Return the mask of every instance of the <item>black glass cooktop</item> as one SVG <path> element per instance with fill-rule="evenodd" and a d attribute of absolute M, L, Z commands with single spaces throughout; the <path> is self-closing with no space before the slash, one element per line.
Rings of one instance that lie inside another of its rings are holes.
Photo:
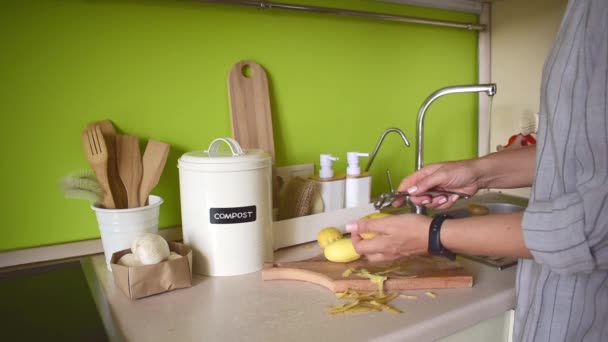
<path fill-rule="evenodd" d="M 110 341 L 100 315 L 80 260 L 76 260 L 25 268 L 17 270 L 0 271 L 0 323 L 2 340 L 7 341 Z"/>

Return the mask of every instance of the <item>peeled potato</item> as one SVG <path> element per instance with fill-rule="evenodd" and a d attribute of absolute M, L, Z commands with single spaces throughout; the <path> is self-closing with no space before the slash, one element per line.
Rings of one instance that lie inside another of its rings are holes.
<path fill-rule="evenodd" d="M 344 263 L 354 261 L 360 258 L 360 255 L 356 251 L 354 247 L 350 238 L 345 238 L 333 242 L 327 246 L 324 250 L 324 255 L 326 259 L 333 262 L 337 262 Z"/>
<path fill-rule="evenodd" d="M 386 217 L 391 216 L 391 214 L 387 213 L 377 212 L 379 213 L 372 213 L 367 215 L 362 218 L 364 219 L 374 219 Z"/>
<path fill-rule="evenodd" d="M 378 212 L 380 213 L 374 213 L 364 216 L 363 219 L 376 219 L 391 216 L 391 214 Z M 375 238 L 378 234 L 376 233 L 363 233 L 359 235 L 364 239 L 366 239 L 366 240 Z"/>
<path fill-rule="evenodd" d="M 342 233 L 335 227 L 327 227 L 321 230 L 320 230 L 317 236 L 317 241 L 322 250 L 323 249 L 327 247 L 326 246 L 342 238 Z"/>
<path fill-rule="evenodd" d="M 375 238 L 378 234 L 376 233 L 361 233 L 360 235 L 363 239 L 367 240 Z"/>
<path fill-rule="evenodd" d="M 474 204 L 470 204 L 468 207 L 468 211 L 471 216 L 481 216 L 489 214 L 489 210 L 488 207 L 482 205 Z"/>

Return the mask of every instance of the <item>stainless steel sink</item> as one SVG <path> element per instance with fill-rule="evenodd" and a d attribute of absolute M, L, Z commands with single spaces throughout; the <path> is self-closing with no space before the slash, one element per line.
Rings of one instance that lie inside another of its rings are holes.
<path fill-rule="evenodd" d="M 526 208 L 518 204 L 506 203 L 488 203 L 472 202 L 475 204 L 487 208 L 489 212 L 488 214 L 495 214 L 510 213 L 515 212 L 522 211 Z M 467 207 L 463 208 L 451 208 L 441 212 L 446 213 L 455 218 L 464 218 L 472 216 L 469 209 L 470 208 Z"/>
<path fill-rule="evenodd" d="M 488 208 L 490 214 L 508 213 L 522 211 L 526 208 L 528 201 L 526 198 L 505 194 L 498 192 L 487 192 L 473 196 L 469 199 L 460 200 L 452 207 L 446 210 L 438 211 L 429 210 L 429 214 L 433 215 L 437 213 L 447 213 L 457 218 L 461 218 L 470 217 L 469 208 L 472 205 L 479 205 Z"/>
<path fill-rule="evenodd" d="M 469 209 L 470 205 L 475 204 L 487 207 L 490 214 L 506 213 L 522 211 L 527 207 L 528 199 L 526 198 L 510 195 L 499 192 L 483 192 L 485 193 L 478 194 L 468 199 L 462 199 L 458 201 L 449 209 L 439 211 L 431 209 L 428 210 L 428 215 L 431 216 L 440 213 L 447 213 L 457 218 L 464 218 L 470 216 Z M 409 206 L 404 206 L 400 208 L 393 208 L 389 206 L 381 211 L 396 214 L 410 213 L 413 209 Z"/>
<path fill-rule="evenodd" d="M 446 213 L 458 219 L 472 216 L 470 208 L 473 205 L 482 206 L 488 209 L 488 214 L 501 214 L 524 211 L 529 201 L 525 198 L 493 192 L 488 192 L 483 194 L 477 195 L 467 200 L 461 200 L 453 207 L 449 209 L 441 211 L 436 211 L 430 214 L 441 213 Z M 498 268 L 500 270 L 517 264 L 517 259 L 510 257 L 503 257 L 483 256 L 460 254 L 465 258 Z"/>
<path fill-rule="evenodd" d="M 497 214 L 517 212 L 525 210 L 529 199 L 521 197 L 506 194 L 498 192 L 485 192 L 474 196 L 469 199 L 462 199 L 455 203 L 454 206 L 448 209 L 439 211 L 430 209 L 428 211 L 428 215 L 434 215 L 440 213 L 445 213 L 450 215 L 457 219 L 469 217 L 471 216 L 469 208 L 473 204 L 486 207 L 490 214 Z M 464 257 L 499 269 L 503 269 L 517 264 L 517 259 L 509 257 L 502 257 L 480 256 L 468 255 L 460 254 Z M 387 208 L 387 212 L 396 213 L 409 213 L 411 209 L 409 206 L 396 209 L 391 209 Z"/>

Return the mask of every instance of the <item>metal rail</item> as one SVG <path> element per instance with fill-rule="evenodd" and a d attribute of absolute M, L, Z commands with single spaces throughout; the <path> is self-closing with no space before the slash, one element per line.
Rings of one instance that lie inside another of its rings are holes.
<path fill-rule="evenodd" d="M 447 27 L 470 30 L 483 31 L 486 29 L 486 25 L 482 25 L 470 23 L 465 23 L 450 21 L 429 19 L 381 13 L 352 10 L 333 8 L 293 4 L 279 3 L 267 1 L 226 0 L 195 0 L 199 2 L 212 3 L 257 7 L 261 9 L 279 9 L 328 14 L 332 14 L 390 21 L 418 24 L 430 25 Z"/>

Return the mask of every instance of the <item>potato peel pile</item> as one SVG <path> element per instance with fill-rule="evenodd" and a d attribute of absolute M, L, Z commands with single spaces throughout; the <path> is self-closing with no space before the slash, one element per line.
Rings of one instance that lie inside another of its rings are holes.
<path fill-rule="evenodd" d="M 348 277 L 353 274 L 357 276 L 370 279 L 370 281 L 376 284 L 378 289 L 376 291 L 366 292 L 357 291 L 349 289 L 343 292 L 338 292 L 335 294 L 338 299 L 353 299 L 353 302 L 334 305 L 329 307 L 327 313 L 334 315 L 349 314 L 353 313 L 375 311 L 388 311 L 394 313 L 403 313 L 400 310 L 388 304 L 400 294 L 398 293 L 384 294 L 384 282 L 390 277 L 388 274 L 399 269 L 398 267 L 374 273 L 370 272 L 366 269 L 360 269 L 350 268 L 344 271 L 342 277 Z M 412 275 L 407 277 L 412 279 L 416 275 Z"/>
<path fill-rule="evenodd" d="M 391 301 L 396 298 L 399 294 L 395 293 L 388 295 L 380 295 L 378 291 L 366 292 L 360 292 L 348 289 L 344 292 L 340 292 L 336 293 L 336 297 L 340 299 L 354 299 L 354 301 L 349 303 L 344 303 L 332 306 L 330 306 L 327 312 L 334 315 L 373 311 L 382 311 L 384 310 L 395 313 L 402 313 L 400 310 L 388 304 Z"/>

